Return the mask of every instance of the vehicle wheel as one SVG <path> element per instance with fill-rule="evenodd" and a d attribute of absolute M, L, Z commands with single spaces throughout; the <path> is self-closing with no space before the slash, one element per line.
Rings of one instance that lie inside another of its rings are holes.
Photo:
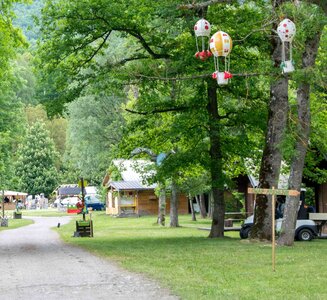
<path fill-rule="evenodd" d="M 244 227 L 246 228 L 241 228 L 240 233 L 240 237 L 243 239 L 245 239 L 249 237 L 251 231 L 251 227 Z"/>
<path fill-rule="evenodd" d="M 298 240 L 303 241 L 308 241 L 312 240 L 313 236 L 312 231 L 309 229 L 303 229 L 299 231 L 298 236 L 297 235 Z"/>

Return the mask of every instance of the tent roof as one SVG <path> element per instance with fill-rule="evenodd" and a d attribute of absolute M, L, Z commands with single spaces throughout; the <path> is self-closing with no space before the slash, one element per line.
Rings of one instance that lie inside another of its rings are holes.
<path fill-rule="evenodd" d="M 27 196 L 28 194 L 23 192 L 11 191 L 9 191 L 5 190 L 4 192 L 4 196 Z"/>

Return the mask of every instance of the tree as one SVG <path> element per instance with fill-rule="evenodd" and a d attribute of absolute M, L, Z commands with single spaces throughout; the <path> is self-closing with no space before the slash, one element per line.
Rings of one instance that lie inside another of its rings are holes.
<path fill-rule="evenodd" d="M 259 186 L 265 188 L 277 187 L 283 154 L 282 147 L 283 140 L 285 140 L 289 107 L 288 90 L 288 83 L 290 76 L 284 75 L 271 84 L 271 95 L 269 107 L 269 112 L 268 123 L 265 147 L 263 153 L 260 172 Z M 268 201 L 267 196 L 261 195 L 257 198 L 256 206 L 255 221 L 255 225 L 251 231 L 251 236 L 262 239 L 271 239 L 271 222 L 272 218 L 271 209 L 271 196 Z M 297 17 L 295 14 L 294 4 L 284 0 L 274 1 L 273 10 L 283 17 L 286 13 L 289 17 L 293 16 Z M 272 57 L 275 67 L 279 67 L 281 60 L 281 42 L 275 35 L 272 39 L 271 49 L 272 47 Z M 300 158 L 296 168 L 297 178 L 302 178 L 303 164 L 299 162 L 305 158 Z M 293 188 L 300 189 L 300 183 L 296 184 L 290 184 Z M 309 10 L 304 10 L 303 20 L 307 18 Z M 302 116 L 307 115 L 302 106 Z M 305 156 L 305 152 L 303 148 L 299 151 Z M 293 75 L 296 81 L 296 73 Z M 296 179 L 297 183 L 302 179 Z M 274 28 L 278 25 L 275 22 Z M 304 132 L 304 137 L 308 134 Z M 301 129 L 307 131 L 304 127 Z M 300 97 L 301 92 L 297 95 Z M 309 26 L 313 26 L 312 22 Z"/>
<path fill-rule="evenodd" d="M 44 123 L 46 128 L 49 132 L 51 138 L 54 141 L 56 150 L 63 156 L 66 149 L 66 137 L 67 125 L 68 121 L 64 118 L 59 116 L 49 119 L 46 111 L 44 107 L 40 104 L 35 106 L 29 105 L 25 106 L 25 113 L 27 120 L 28 125 L 31 126 L 36 122 Z"/>
<path fill-rule="evenodd" d="M 200 132 L 200 138 L 195 136 L 189 146 L 183 141 L 183 153 L 191 153 L 190 148 L 195 145 L 199 155 L 196 158 L 211 171 L 215 210 L 210 237 L 219 237 L 224 235 L 224 208 L 223 191 L 226 178 L 223 171 L 224 163 L 232 156 L 240 158 L 251 145 L 242 148 L 248 140 L 246 136 L 250 127 L 254 128 L 249 116 L 265 109 L 264 100 L 259 106 L 260 100 L 264 98 L 255 78 L 245 81 L 235 79 L 234 87 L 219 91 L 217 97 L 217 84 L 209 79 L 210 75 L 206 74 L 195 81 L 196 76 L 191 76 L 213 67 L 209 62 L 199 64 L 193 57 L 194 51 L 193 26 L 198 16 L 198 11 L 187 12 L 177 9 L 178 1 L 169 1 L 163 4 L 151 1 L 135 1 L 110 3 L 101 0 L 92 2 L 81 1 L 57 2 L 48 1 L 45 7 L 42 22 L 43 42 L 40 49 L 40 57 L 44 71 L 49 72 L 50 76 L 44 76 L 45 81 L 54 83 L 55 88 L 45 89 L 47 97 L 60 108 L 63 104 L 77 98 L 90 83 L 105 78 L 107 82 L 116 83 L 120 80 L 139 87 L 138 92 L 143 96 L 138 98 L 133 109 L 141 115 L 146 116 L 137 120 L 140 126 L 151 132 L 159 128 L 164 130 L 152 138 L 150 148 L 159 152 L 169 151 L 175 144 L 179 146 L 182 135 L 181 130 L 187 137 L 186 131 L 191 129 L 191 133 Z M 237 23 L 240 40 L 248 33 L 244 29 L 244 21 L 248 30 L 264 20 L 265 1 L 259 1 L 258 7 L 235 4 L 235 11 L 226 13 L 223 6 L 219 6 L 218 1 L 208 1 L 205 5 L 215 4 L 209 8 L 210 18 L 219 19 L 229 14 L 227 28 Z M 249 58 L 257 63 L 259 57 L 265 57 L 258 48 L 266 49 L 265 38 L 253 33 L 254 39 L 246 39 L 243 45 L 237 49 L 235 53 L 241 53 L 238 66 L 240 70 L 249 65 Z M 121 43 L 125 43 L 127 51 L 114 53 L 110 46 L 114 33 L 119 34 Z M 256 91 L 249 97 L 248 89 L 243 92 L 249 81 Z M 171 164 L 169 176 L 178 171 L 180 164 Z M 198 122 L 195 126 L 184 121 L 186 117 L 191 121 L 195 115 Z M 231 149 L 230 145 L 236 145 L 237 141 L 243 141 L 239 147 Z M 179 82 L 179 78 L 184 76 L 189 77 L 189 81 Z M 245 101 L 252 97 L 256 100 L 254 105 Z M 136 140 L 135 134 L 130 134 L 130 144 Z M 247 15 L 246 20 L 239 23 L 234 20 L 241 21 L 241 16 Z M 166 76 L 177 78 L 167 83 Z M 164 122 L 157 125 L 162 117 L 158 118 L 159 114 L 163 115 Z M 262 118 L 256 118 L 261 129 Z M 151 123 L 158 127 L 143 126 Z M 151 121 L 144 120 L 152 114 Z M 167 130 L 171 123 L 173 131 Z M 254 14 L 256 18 L 249 22 Z M 56 96 L 59 101 L 52 101 Z M 194 161 L 195 156 L 188 159 Z M 240 111 L 242 116 L 236 115 Z"/>
<path fill-rule="evenodd" d="M 80 175 L 94 184 L 100 184 L 105 173 L 110 160 L 114 158 L 115 148 L 121 138 L 125 122 L 121 112 L 125 98 L 117 92 L 117 94 L 107 94 L 103 92 L 97 95 L 88 95 L 77 99 L 68 105 L 67 110 L 68 119 L 67 140 L 67 150 L 65 155 L 64 164 L 71 163 L 73 168 L 79 171 Z"/>
<path fill-rule="evenodd" d="M 32 58 L 33 60 L 32 54 L 28 52 L 23 53 L 18 53 L 16 58 L 12 61 L 12 65 L 14 76 L 14 84 L 13 89 L 19 101 L 27 105 L 37 105 L 36 88 L 36 77 L 33 71 Z"/>
<path fill-rule="evenodd" d="M 20 30 L 14 27 L 12 23 L 13 12 L 12 9 L 13 3 L 18 1 L 2 1 L 0 5 L 0 32 L 1 36 L 0 43 L 0 102 L 1 109 L 0 114 L 0 188 L 10 187 L 12 182 L 12 160 L 21 131 L 21 107 L 12 90 L 14 86 L 14 80 L 11 63 L 11 59 L 15 57 L 17 48 L 22 46 L 24 43 Z"/>
<path fill-rule="evenodd" d="M 305 159 L 309 143 L 311 118 L 310 109 L 310 90 L 311 84 L 306 77 L 299 77 L 297 91 L 297 101 L 298 105 L 297 110 L 298 115 L 297 120 L 297 124 L 295 148 L 295 152 L 291 162 L 291 170 L 288 184 L 290 189 L 300 190 L 301 188 Z M 316 57 L 318 53 L 319 43 L 325 22 L 322 20 L 326 19 L 318 13 L 316 13 L 316 25 L 312 21 L 309 28 L 305 29 L 306 34 L 302 56 L 302 72 L 305 73 L 310 72 L 309 69 L 313 69 L 315 65 Z M 294 198 L 287 197 L 286 200 L 284 212 L 284 219 L 282 225 L 281 235 L 278 241 L 279 245 L 286 245 L 290 246 L 294 244 L 294 238 L 296 225 L 297 213 L 300 197 Z M 299 8 L 309 12 L 312 8 L 306 6 Z"/>
<path fill-rule="evenodd" d="M 0 184 L 2 188 L 6 187 L 9 188 L 14 186 L 14 174 L 13 165 L 15 158 L 17 148 L 21 140 L 21 137 L 24 133 L 24 129 L 23 127 L 25 124 L 23 116 L 23 108 L 17 100 L 12 92 L 7 90 L 7 87 L 4 87 L 0 92 L 0 104 L 1 108 L 0 117 L 0 178 Z M 10 89 L 11 85 L 11 82 L 6 81 Z M 6 82 L 2 81 L 0 84 L 0 86 Z"/>
<path fill-rule="evenodd" d="M 16 175 L 19 179 L 19 183 L 21 190 L 28 192 L 30 194 L 38 194 L 43 193 L 49 196 L 56 186 L 57 185 L 58 171 L 56 167 L 56 162 L 58 158 L 58 155 L 54 147 L 54 142 L 49 138 L 49 133 L 45 128 L 44 123 L 36 122 L 30 127 L 26 136 L 18 151 L 16 167 Z"/>

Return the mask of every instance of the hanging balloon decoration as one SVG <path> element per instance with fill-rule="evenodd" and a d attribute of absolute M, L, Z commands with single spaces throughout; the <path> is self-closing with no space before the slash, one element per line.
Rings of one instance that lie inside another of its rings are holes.
<path fill-rule="evenodd" d="M 230 67 L 230 62 L 229 55 L 232 49 L 232 40 L 228 34 L 222 31 L 218 31 L 211 37 L 210 42 L 210 50 L 214 56 L 215 68 L 216 71 L 212 74 L 212 77 L 217 80 L 218 85 L 223 85 L 227 84 L 232 77 L 232 75 L 229 71 Z M 224 64 L 224 71 L 220 71 L 219 60 L 222 60 Z M 219 58 L 222 57 L 222 59 Z"/>
<path fill-rule="evenodd" d="M 209 22 L 208 21 L 204 19 L 200 19 L 194 26 L 194 30 L 196 38 L 196 43 L 197 51 L 195 55 L 195 57 L 203 61 L 207 59 L 208 57 L 212 56 L 211 52 L 208 49 L 208 42 L 210 35 L 211 30 L 211 26 Z"/>
<path fill-rule="evenodd" d="M 282 61 L 281 66 L 283 74 L 284 73 L 289 73 L 294 71 L 294 66 L 292 60 L 292 41 L 295 35 L 296 31 L 296 27 L 294 23 L 290 20 L 289 19 L 285 19 L 279 23 L 277 30 L 278 35 L 280 38 L 282 42 Z M 288 42 L 289 44 L 289 60 L 286 60 L 286 54 L 285 43 Z"/>

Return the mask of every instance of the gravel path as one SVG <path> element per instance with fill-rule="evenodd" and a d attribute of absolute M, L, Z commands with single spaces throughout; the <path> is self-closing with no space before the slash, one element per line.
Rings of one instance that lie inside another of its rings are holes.
<path fill-rule="evenodd" d="M 91 254 L 81 249 L 67 245 L 60 241 L 58 234 L 49 228 L 54 227 L 59 223 L 64 224 L 69 221 L 69 217 L 33 217 L 35 224 L 15 229 L 0 232 L 0 266 L 1 270 L 0 295 L 0 300 L 14 300 L 18 299 L 31 300 L 50 300 L 54 299 L 58 300 L 111 299 L 161 299 L 174 300 L 179 298 L 172 295 L 166 290 L 161 288 L 153 281 L 149 280 L 138 274 L 134 274 L 121 269 L 114 264 Z"/>

